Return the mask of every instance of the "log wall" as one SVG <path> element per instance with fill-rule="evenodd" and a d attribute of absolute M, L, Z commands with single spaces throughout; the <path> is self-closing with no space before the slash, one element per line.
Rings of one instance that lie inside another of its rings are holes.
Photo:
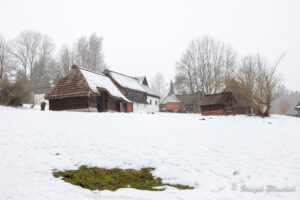
<path fill-rule="evenodd" d="M 219 104 L 215 105 L 209 105 L 201 106 L 201 111 L 202 115 L 229 115 L 234 114 L 232 104 Z"/>
<path fill-rule="evenodd" d="M 89 108 L 88 101 L 88 97 L 70 97 L 72 98 L 54 99 L 50 99 L 49 102 L 49 109 L 54 111 L 65 110 L 80 109 L 84 109 Z"/>

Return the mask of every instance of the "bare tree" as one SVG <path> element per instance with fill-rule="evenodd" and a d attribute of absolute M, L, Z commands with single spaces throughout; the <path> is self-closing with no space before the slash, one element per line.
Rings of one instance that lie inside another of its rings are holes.
<path fill-rule="evenodd" d="M 95 34 L 92 34 L 89 38 L 89 63 L 90 67 L 92 70 L 102 72 L 105 68 L 104 58 L 102 49 L 102 45 L 103 39 Z"/>
<path fill-rule="evenodd" d="M 77 64 L 82 67 L 88 68 L 89 62 L 88 64 L 89 51 L 89 47 L 88 41 L 86 37 L 82 37 L 80 38 L 79 38 L 76 44 L 74 49 L 75 59 L 76 64 Z"/>
<path fill-rule="evenodd" d="M 30 31 L 23 31 L 15 40 L 13 44 L 12 54 L 16 60 L 19 65 L 27 76 L 28 76 L 30 80 L 34 69 L 34 65 L 38 56 L 39 48 L 42 39 L 42 35 L 38 32 Z"/>
<path fill-rule="evenodd" d="M 97 36 L 96 34 L 92 34 L 89 38 L 83 37 L 79 38 L 75 46 L 74 53 L 75 57 L 75 61 L 78 65 L 94 71 L 101 72 L 106 68 L 103 57 L 102 46 L 102 38 Z"/>
<path fill-rule="evenodd" d="M 185 84 L 186 83 L 191 93 L 201 91 L 206 94 L 210 94 L 222 91 L 225 86 L 225 80 L 229 78 L 231 75 L 230 71 L 235 67 L 236 63 L 236 54 L 230 47 L 225 45 L 214 39 L 206 36 L 197 40 L 192 41 L 190 45 L 180 60 L 176 63 L 177 75 L 186 78 Z"/>
<path fill-rule="evenodd" d="M 57 83 L 59 80 L 65 73 L 62 68 L 61 65 L 55 60 L 53 58 L 49 64 L 50 67 L 48 72 L 51 82 L 52 85 Z"/>
<path fill-rule="evenodd" d="M 9 48 L 8 44 L 5 40 L 1 34 L 0 35 L 0 85 L 4 77 L 4 74 L 8 72 L 9 70 L 10 51 Z"/>
<path fill-rule="evenodd" d="M 52 66 L 51 66 L 53 58 L 53 56 L 52 56 L 55 46 L 53 42 L 48 36 L 44 36 L 41 41 L 41 43 L 39 49 L 37 58 L 34 64 L 34 68 L 33 68 L 30 81 L 31 81 L 32 88 L 36 93 L 36 90 L 45 90 L 45 89 L 50 87 L 50 80 L 49 71 L 50 71 Z"/>
<path fill-rule="evenodd" d="M 176 64 L 176 83 L 177 87 L 188 89 L 187 93 L 191 93 L 194 97 L 194 102 L 197 106 L 197 110 L 200 111 L 200 93 L 211 94 L 223 91 L 225 87 L 226 80 L 231 78 L 231 71 L 233 71 L 236 65 L 236 53 L 228 46 L 217 41 L 212 38 L 205 36 L 205 37 L 192 41 L 187 49 L 181 58 Z"/>
<path fill-rule="evenodd" d="M 242 88 L 243 94 L 242 94 L 249 102 L 257 115 L 265 117 L 270 115 L 271 107 L 273 101 L 280 96 L 278 92 L 280 88 L 281 80 L 276 70 L 278 66 L 284 55 L 279 58 L 275 64 L 271 64 L 264 58 L 258 54 L 255 56 L 249 55 L 242 58 L 240 66 L 236 74 L 236 78 Z"/>
<path fill-rule="evenodd" d="M 155 77 L 150 81 L 151 87 L 154 91 L 160 95 L 161 99 L 167 94 L 167 85 L 164 77 L 163 74 L 158 72 L 159 73 L 156 73 Z"/>
<path fill-rule="evenodd" d="M 63 46 L 59 54 L 58 58 L 58 62 L 61 67 L 61 68 L 64 74 L 65 73 L 66 73 L 70 71 L 70 67 L 75 63 L 74 58 L 73 52 L 69 49 L 69 47 L 65 45 L 66 46 Z"/>

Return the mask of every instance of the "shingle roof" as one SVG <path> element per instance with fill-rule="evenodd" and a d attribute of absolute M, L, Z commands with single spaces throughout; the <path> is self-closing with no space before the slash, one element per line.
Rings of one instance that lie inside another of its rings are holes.
<path fill-rule="evenodd" d="M 95 72 L 82 68 L 77 67 L 73 67 L 72 70 L 59 80 L 59 82 L 46 94 L 45 99 L 69 98 L 70 97 L 89 96 L 90 92 L 99 93 L 99 89 L 107 91 L 111 97 L 124 100 L 130 102 L 119 90 L 109 78 L 103 74 Z"/>
<path fill-rule="evenodd" d="M 231 95 L 234 98 L 231 93 L 232 92 L 225 92 L 221 93 L 208 95 L 204 95 L 206 96 L 201 97 L 201 106 L 207 105 L 211 105 L 222 104 L 226 102 Z"/>

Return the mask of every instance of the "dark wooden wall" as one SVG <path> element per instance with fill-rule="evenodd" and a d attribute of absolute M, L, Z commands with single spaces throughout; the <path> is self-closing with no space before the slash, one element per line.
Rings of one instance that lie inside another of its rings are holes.
<path fill-rule="evenodd" d="M 201 113 L 204 115 L 223 115 L 225 113 L 224 106 L 225 105 L 204 105 L 206 106 L 201 106 Z"/>
<path fill-rule="evenodd" d="M 70 97 L 72 98 L 54 99 L 50 99 L 49 102 L 49 109 L 55 111 L 64 110 L 81 109 L 85 109 L 89 107 L 88 102 L 88 97 Z"/>
<path fill-rule="evenodd" d="M 201 111 L 202 115 L 227 115 L 234 114 L 233 109 L 233 105 L 231 104 L 218 104 L 214 105 L 205 105 L 201 106 Z"/>
<path fill-rule="evenodd" d="M 133 111 L 132 107 L 132 103 L 129 103 L 118 100 L 111 97 L 105 92 L 101 92 L 101 96 L 97 96 L 93 95 L 89 97 L 75 97 L 59 99 L 50 99 L 49 102 L 49 109 L 54 111 L 65 110 L 82 109 L 93 108 L 97 108 L 97 104 L 101 103 L 101 112 L 113 111 L 120 112 L 131 112 Z"/>

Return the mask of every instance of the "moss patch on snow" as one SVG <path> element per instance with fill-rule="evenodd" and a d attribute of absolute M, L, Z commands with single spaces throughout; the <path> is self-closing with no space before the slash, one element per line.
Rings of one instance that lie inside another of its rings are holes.
<path fill-rule="evenodd" d="M 93 167 L 82 166 L 77 170 L 55 171 L 54 170 L 53 175 L 57 178 L 61 178 L 65 181 L 70 183 L 76 185 L 92 190 L 109 190 L 114 191 L 120 188 L 133 188 L 143 190 L 158 191 L 162 191 L 166 188 L 156 188 L 154 187 L 169 186 L 174 187 L 180 189 L 192 189 L 194 188 L 186 185 L 162 183 L 162 181 L 160 178 L 156 178 L 152 175 L 151 171 L 155 169 L 151 168 L 142 168 L 141 170 L 129 169 L 121 169 L 117 168 L 109 169 Z"/>

